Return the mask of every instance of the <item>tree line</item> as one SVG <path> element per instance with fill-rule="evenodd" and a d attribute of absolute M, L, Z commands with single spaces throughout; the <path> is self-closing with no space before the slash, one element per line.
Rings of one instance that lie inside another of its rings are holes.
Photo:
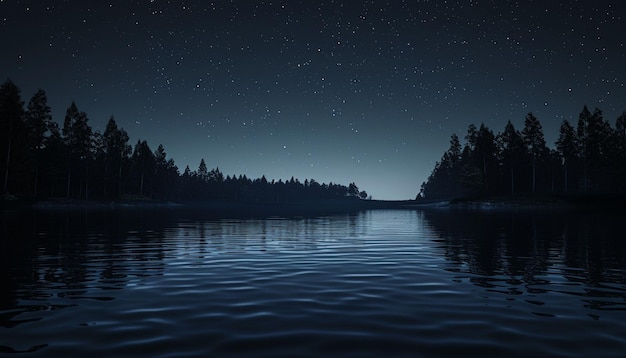
<path fill-rule="evenodd" d="M 624 194 L 626 190 L 626 111 L 617 119 L 613 128 L 603 116 L 603 112 L 597 107 L 592 113 L 585 105 L 578 117 L 577 123 L 571 123 L 567 120 L 562 121 L 554 148 L 549 148 L 546 143 L 541 122 L 530 112 L 524 119 L 524 126 L 519 132 L 509 120 L 502 132 L 496 134 L 483 123 L 478 128 L 470 123 L 465 137 L 466 142 L 463 146 L 455 133 L 451 135 L 449 150 L 445 151 L 428 178 L 422 185 L 418 198 L 442 199 L 481 197 L 499 195 L 514 195 L 528 193 L 608 194 L 615 193 Z"/>
<path fill-rule="evenodd" d="M 368 193 L 359 190 L 354 182 L 348 185 L 319 183 L 312 178 L 302 182 L 297 179 L 269 181 L 264 177 L 252 180 L 244 175 L 225 176 L 218 168 L 209 170 L 203 158 L 195 171 L 187 166 L 181 174 L 173 158 L 168 158 L 164 147 L 160 144 L 153 152 L 146 140 L 138 140 L 134 147 L 130 145 L 128 133 L 117 124 L 113 116 L 108 120 L 104 132 L 94 131 L 85 112 L 79 110 L 74 102 L 67 108 L 62 127 L 53 120 L 45 91 L 40 89 L 32 97 L 25 108 L 21 96 L 21 90 L 10 79 L 0 85 L 0 171 L 2 178 L 4 196 L 36 199 L 59 198 L 95 200 L 145 199 L 179 201 L 203 201 L 214 200 L 281 204 L 312 199 L 366 198 Z"/>

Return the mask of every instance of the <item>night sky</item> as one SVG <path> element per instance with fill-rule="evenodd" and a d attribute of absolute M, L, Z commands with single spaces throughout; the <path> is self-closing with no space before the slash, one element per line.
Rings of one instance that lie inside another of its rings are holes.
<path fill-rule="evenodd" d="M 508 119 L 521 131 L 526 113 L 533 112 L 542 123 L 549 147 L 553 147 L 562 119 L 576 120 L 583 106 L 600 107 L 611 124 L 626 108 L 626 56 L 625 37 L 626 3 L 622 1 L 445 1 L 441 0 L 373 1 L 83 1 L 34 1 L 0 0 L 0 81 L 9 78 L 19 86 L 26 103 L 39 87 L 47 92 L 54 120 L 62 124 L 65 111 L 73 100 L 88 116 L 93 129 L 102 131 L 111 114 L 130 135 L 133 146 L 139 138 L 147 140 L 153 150 L 161 143 L 180 169 L 197 169 L 201 158 L 224 173 L 272 179 L 313 178 L 319 182 L 354 183 L 377 199 L 413 199 L 448 145 L 452 132 L 463 138 L 470 123 L 484 123 L 495 132 L 501 132 Z"/>

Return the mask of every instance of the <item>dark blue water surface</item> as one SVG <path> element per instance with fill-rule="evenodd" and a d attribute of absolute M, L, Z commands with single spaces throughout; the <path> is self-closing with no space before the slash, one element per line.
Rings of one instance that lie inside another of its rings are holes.
<path fill-rule="evenodd" d="M 154 357 L 237 356 L 271 357 L 317 356 L 413 356 L 624 356 L 626 349 L 626 229 L 624 214 L 569 212 L 491 212 L 447 209 L 431 210 L 380 210 L 330 216 L 283 218 L 227 218 L 179 209 L 115 210 L 91 211 L 34 210 L 2 213 L 1 235 L 0 354 L 25 353 L 19 356 L 84 357 L 88 354 L 116 357 L 140 355 Z"/>

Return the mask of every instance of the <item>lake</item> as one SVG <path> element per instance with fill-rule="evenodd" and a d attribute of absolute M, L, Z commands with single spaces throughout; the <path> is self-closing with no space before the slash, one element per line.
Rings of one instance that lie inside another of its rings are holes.
<path fill-rule="evenodd" d="M 483 211 L 442 208 L 423 210 L 376 210 L 316 217 L 225 217 L 200 210 L 162 209 L 58 210 L 31 210 L 4 212 L 1 217 L 0 352 L 42 357 L 82 357 L 90 353 L 105 356 L 193 357 L 198 356 L 310 357 L 451 356 L 623 356 L 626 348 L 626 215 L 619 213 L 553 210 L 531 211 Z"/>

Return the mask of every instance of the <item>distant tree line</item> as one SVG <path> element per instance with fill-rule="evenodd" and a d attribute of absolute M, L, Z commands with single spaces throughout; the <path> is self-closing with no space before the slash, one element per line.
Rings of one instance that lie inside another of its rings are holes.
<path fill-rule="evenodd" d="M 146 140 L 138 140 L 134 147 L 130 145 L 128 133 L 118 126 L 113 116 L 109 120 L 103 133 L 91 128 L 87 114 L 79 110 L 74 102 L 68 107 L 61 128 L 52 118 L 45 91 L 39 90 L 33 95 L 25 108 L 19 87 L 8 79 L 0 88 L 0 170 L 4 195 L 38 199 L 61 198 L 93 200 L 146 199 L 181 201 L 205 201 L 212 200 L 269 203 L 279 204 L 305 200 L 341 198 L 366 198 L 368 194 L 353 183 L 347 185 L 319 183 L 312 178 L 301 182 L 297 179 L 269 181 L 264 177 L 252 180 L 244 175 L 226 176 L 217 168 L 209 170 L 203 158 L 196 170 L 185 169 L 181 174 L 173 159 L 168 157 L 162 144 L 153 151 Z"/>
<path fill-rule="evenodd" d="M 429 177 L 422 185 L 418 197 L 436 199 L 462 198 L 501 195 L 512 195 L 528 193 L 572 193 L 606 194 L 626 192 L 626 111 L 617 119 L 613 128 L 604 118 L 602 111 L 597 108 L 592 112 L 585 106 L 579 115 L 578 122 L 573 124 L 566 120 L 561 123 L 559 135 L 554 148 L 547 147 L 540 121 L 531 112 L 525 117 L 523 129 L 519 132 L 509 120 L 503 131 L 496 134 L 483 123 L 478 128 L 470 123 L 463 146 L 455 133 L 451 136 L 450 147 L 436 164 Z"/>

